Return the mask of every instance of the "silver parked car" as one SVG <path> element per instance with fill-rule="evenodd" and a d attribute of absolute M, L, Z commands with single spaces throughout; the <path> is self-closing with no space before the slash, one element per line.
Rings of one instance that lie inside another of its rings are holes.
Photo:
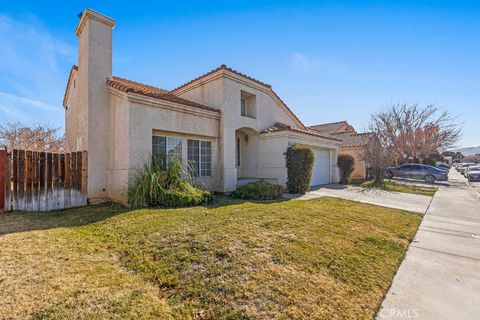
<path fill-rule="evenodd" d="M 469 168 L 467 167 L 473 166 L 476 164 L 474 163 L 462 163 L 460 167 L 460 168 L 459 172 L 463 175 L 465 175 L 466 171 Z"/>
<path fill-rule="evenodd" d="M 475 165 L 467 168 L 465 175 L 466 178 L 470 181 L 480 181 L 480 165 Z"/>
<path fill-rule="evenodd" d="M 448 172 L 432 166 L 420 164 L 405 164 L 397 167 L 393 167 L 387 168 L 386 173 L 386 177 L 389 178 L 397 177 L 410 179 L 423 180 L 429 183 L 432 183 L 436 181 L 448 181 Z"/>

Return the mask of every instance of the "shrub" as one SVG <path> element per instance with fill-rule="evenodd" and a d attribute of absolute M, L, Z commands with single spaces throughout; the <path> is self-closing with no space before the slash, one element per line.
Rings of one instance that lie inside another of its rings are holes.
<path fill-rule="evenodd" d="M 282 197 L 284 190 L 283 186 L 266 182 L 254 182 L 238 187 L 237 189 L 233 194 L 234 197 L 243 199 L 262 200 L 270 200 Z"/>
<path fill-rule="evenodd" d="M 348 184 L 350 175 L 354 170 L 354 166 L 355 162 L 353 157 L 349 155 L 339 155 L 338 159 L 337 160 L 337 165 L 339 168 L 341 177 L 341 181 L 339 181 L 343 184 Z"/>
<path fill-rule="evenodd" d="M 172 159 L 169 163 L 166 171 L 159 160 L 153 159 L 147 162 L 138 170 L 137 174 L 128 187 L 127 193 L 129 206 L 133 208 L 139 208 L 160 206 L 169 207 L 177 207 L 194 206 L 214 200 L 212 194 L 209 192 L 193 186 L 189 182 L 188 169 L 186 169 L 181 161 L 177 159 Z"/>
<path fill-rule="evenodd" d="M 315 156 L 311 147 L 305 145 L 295 144 L 288 148 L 286 154 L 287 180 L 287 188 L 290 193 L 304 193 L 309 190 L 312 174 Z"/>

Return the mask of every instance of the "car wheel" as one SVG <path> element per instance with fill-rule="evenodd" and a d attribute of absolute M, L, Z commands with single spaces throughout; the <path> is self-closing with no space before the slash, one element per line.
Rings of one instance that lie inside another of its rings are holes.
<path fill-rule="evenodd" d="M 386 176 L 388 179 L 392 179 L 393 177 L 393 172 L 392 171 L 388 171 L 386 174 Z"/>
<path fill-rule="evenodd" d="M 435 176 L 431 175 L 427 175 L 426 177 L 425 175 L 424 181 L 428 183 L 434 183 L 436 180 Z"/>

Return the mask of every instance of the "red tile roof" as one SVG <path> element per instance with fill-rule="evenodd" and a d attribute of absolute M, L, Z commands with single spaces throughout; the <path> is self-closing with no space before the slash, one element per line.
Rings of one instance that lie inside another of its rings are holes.
<path fill-rule="evenodd" d="M 345 125 L 347 126 L 347 130 L 344 131 L 356 132 L 352 126 L 351 127 L 347 121 L 340 121 L 338 122 L 328 123 L 319 125 L 309 126 L 309 128 L 320 132 L 326 134 L 331 134 L 339 131 L 342 126 Z"/>
<path fill-rule="evenodd" d="M 115 76 L 110 79 L 107 79 L 107 85 L 123 92 L 127 92 L 139 94 L 168 101 L 182 104 L 211 111 L 220 112 L 220 110 L 178 97 L 174 92 L 196 81 L 214 73 L 220 70 L 226 70 L 244 78 L 255 82 L 267 88 L 280 102 L 287 110 L 298 122 L 304 128 L 298 129 L 288 126 L 290 130 L 330 139 L 332 139 L 326 135 L 318 134 L 316 132 L 305 127 L 301 121 L 279 96 L 275 92 L 270 85 L 253 78 L 247 75 L 230 68 L 225 65 L 221 65 L 221 66 L 194 79 L 170 91 L 168 90 L 149 85 Z M 78 66 L 73 66 L 72 69 L 78 70 Z M 66 99 L 66 93 L 68 89 L 68 82 L 67 87 L 64 100 Z"/>
<path fill-rule="evenodd" d="M 358 147 L 367 145 L 375 134 L 371 132 L 365 133 L 342 132 L 338 132 L 340 133 L 334 133 L 329 136 L 337 138 L 342 141 L 341 147 L 344 148 Z"/>
<path fill-rule="evenodd" d="M 208 72 L 193 79 L 193 80 L 189 81 L 174 89 L 172 91 L 174 94 L 178 90 L 187 86 L 197 81 L 217 72 L 221 70 L 226 70 L 235 74 L 264 86 L 279 100 L 288 111 L 298 122 L 302 126 L 306 129 L 306 128 L 300 119 L 296 115 L 288 106 L 276 93 L 273 89 L 271 85 L 260 81 L 254 78 L 228 67 L 223 63 L 221 66 Z"/>
<path fill-rule="evenodd" d="M 210 107 L 188 100 L 179 97 L 167 90 L 152 86 L 137 82 L 114 76 L 110 79 L 107 80 L 107 85 L 122 92 L 133 93 L 155 98 L 167 101 L 181 104 L 197 108 L 216 112 L 220 112 L 220 110 Z"/>
<path fill-rule="evenodd" d="M 329 135 L 325 135 L 320 133 L 313 130 L 307 130 L 295 128 L 290 126 L 283 123 L 277 122 L 277 123 L 261 132 L 261 134 L 265 134 L 275 132 L 285 131 L 289 131 L 301 133 L 310 135 L 327 139 L 331 140 L 342 141 L 341 139 L 333 137 Z"/>
<path fill-rule="evenodd" d="M 322 124 L 308 127 L 312 130 L 316 131 L 321 134 L 330 136 L 330 137 L 338 139 L 342 141 L 341 147 L 346 148 L 364 146 L 368 144 L 371 139 L 375 134 L 370 132 L 366 133 L 357 133 L 355 129 L 346 121 L 337 122 Z M 345 125 L 348 127 L 346 129 L 342 129 L 342 131 L 338 131 Z"/>

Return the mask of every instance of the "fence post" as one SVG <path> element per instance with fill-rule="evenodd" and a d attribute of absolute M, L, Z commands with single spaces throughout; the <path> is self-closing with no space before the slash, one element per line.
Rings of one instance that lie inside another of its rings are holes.
<path fill-rule="evenodd" d="M 0 213 L 4 212 L 6 208 L 6 183 L 5 179 L 6 167 L 6 150 L 0 150 Z"/>

